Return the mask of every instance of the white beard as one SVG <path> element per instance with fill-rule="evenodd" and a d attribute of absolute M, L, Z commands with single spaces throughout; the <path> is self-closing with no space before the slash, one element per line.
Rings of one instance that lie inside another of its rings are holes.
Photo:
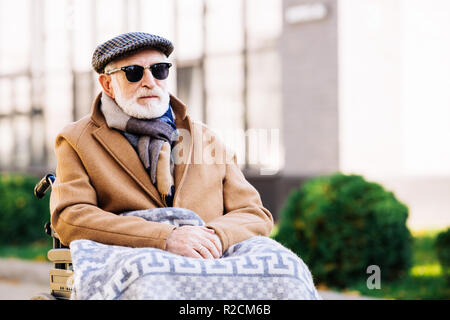
<path fill-rule="evenodd" d="M 129 116 L 141 119 L 151 119 L 160 117 L 166 112 L 169 106 L 170 97 L 168 91 L 156 86 L 152 89 L 142 88 L 144 87 L 139 88 L 132 98 L 128 99 L 124 98 L 119 84 L 116 78 L 113 76 L 111 82 L 115 96 L 115 100 L 119 107 Z M 136 100 L 140 97 L 151 95 L 155 95 L 159 97 L 159 99 L 151 99 L 144 105 L 139 104 Z"/>

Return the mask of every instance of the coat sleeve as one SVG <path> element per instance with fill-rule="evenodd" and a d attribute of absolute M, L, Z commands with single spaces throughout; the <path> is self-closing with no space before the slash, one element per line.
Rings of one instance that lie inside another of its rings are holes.
<path fill-rule="evenodd" d="M 245 178 L 237 163 L 236 156 L 234 153 L 231 163 L 227 163 L 225 177 L 223 181 L 223 190 L 224 214 L 208 223 L 207 227 L 214 229 L 221 240 L 224 251 L 232 245 L 258 235 L 268 236 L 272 230 L 273 224 L 273 218 L 271 214 L 263 205 L 259 193 Z"/>
<path fill-rule="evenodd" d="M 64 136 L 60 135 L 56 138 L 55 150 L 57 161 L 56 180 L 52 187 L 50 202 L 51 218 L 51 223 L 61 242 L 65 245 L 69 245 L 71 241 L 79 239 L 87 239 L 106 244 L 134 247 L 153 247 L 165 250 L 166 241 L 174 226 L 155 222 L 151 222 L 139 217 L 126 217 L 102 210 L 98 206 L 95 188 L 91 185 L 89 177 L 76 151 Z"/>

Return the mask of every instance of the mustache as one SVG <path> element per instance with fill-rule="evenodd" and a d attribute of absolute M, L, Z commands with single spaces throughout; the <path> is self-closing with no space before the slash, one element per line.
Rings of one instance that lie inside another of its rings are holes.
<path fill-rule="evenodd" d="M 163 94 L 163 90 L 158 87 L 154 87 L 153 89 L 143 88 L 139 88 L 135 95 L 135 97 L 136 99 L 141 97 L 150 96 L 157 96 L 160 98 L 161 98 Z"/>

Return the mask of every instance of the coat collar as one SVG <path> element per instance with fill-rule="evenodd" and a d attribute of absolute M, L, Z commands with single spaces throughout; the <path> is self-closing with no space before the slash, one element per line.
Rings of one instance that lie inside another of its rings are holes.
<path fill-rule="evenodd" d="M 93 133 L 94 136 L 103 147 L 115 160 L 136 182 L 145 191 L 163 208 L 165 205 L 156 188 L 152 183 L 149 176 L 141 162 L 137 154 L 125 137 L 116 130 L 113 130 L 108 127 L 105 119 L 100 109 L 101 93 L 99 93 L 93 103 L 90 116 L 92 121 L 99 127 Z M 175 117 L 175 123 L 178 128 L 186 129 L 192 133 L 192 125 L 188 115 L 186 113 L 187 107 L 177 98 L 170 93 L 170 101 Z M 176 206 L 176 201 L 179 196 L 180 190 L 188 169 L 189 163 L 193 161 L 190 160 L 185 163 L 176 164 L 174 168 L 174 173 L 175 193 L 172 206 Z M 192 159 L 193 139 L 191 133 L 191 140 L 189 144 L 188 159 Z M 180 142 L 176 141 L 174 147 Z"/>

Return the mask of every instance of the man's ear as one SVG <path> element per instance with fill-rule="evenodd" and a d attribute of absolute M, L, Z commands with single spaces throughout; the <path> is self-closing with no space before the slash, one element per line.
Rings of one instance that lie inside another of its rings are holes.
<path fill-rule="evenodd" d="M 111 76 L 104 74 L 100 74 L 98 80 L 104 91 L 107 95 L 113 99 L 115 98 L 113 88 L 111 82 Z"/>

